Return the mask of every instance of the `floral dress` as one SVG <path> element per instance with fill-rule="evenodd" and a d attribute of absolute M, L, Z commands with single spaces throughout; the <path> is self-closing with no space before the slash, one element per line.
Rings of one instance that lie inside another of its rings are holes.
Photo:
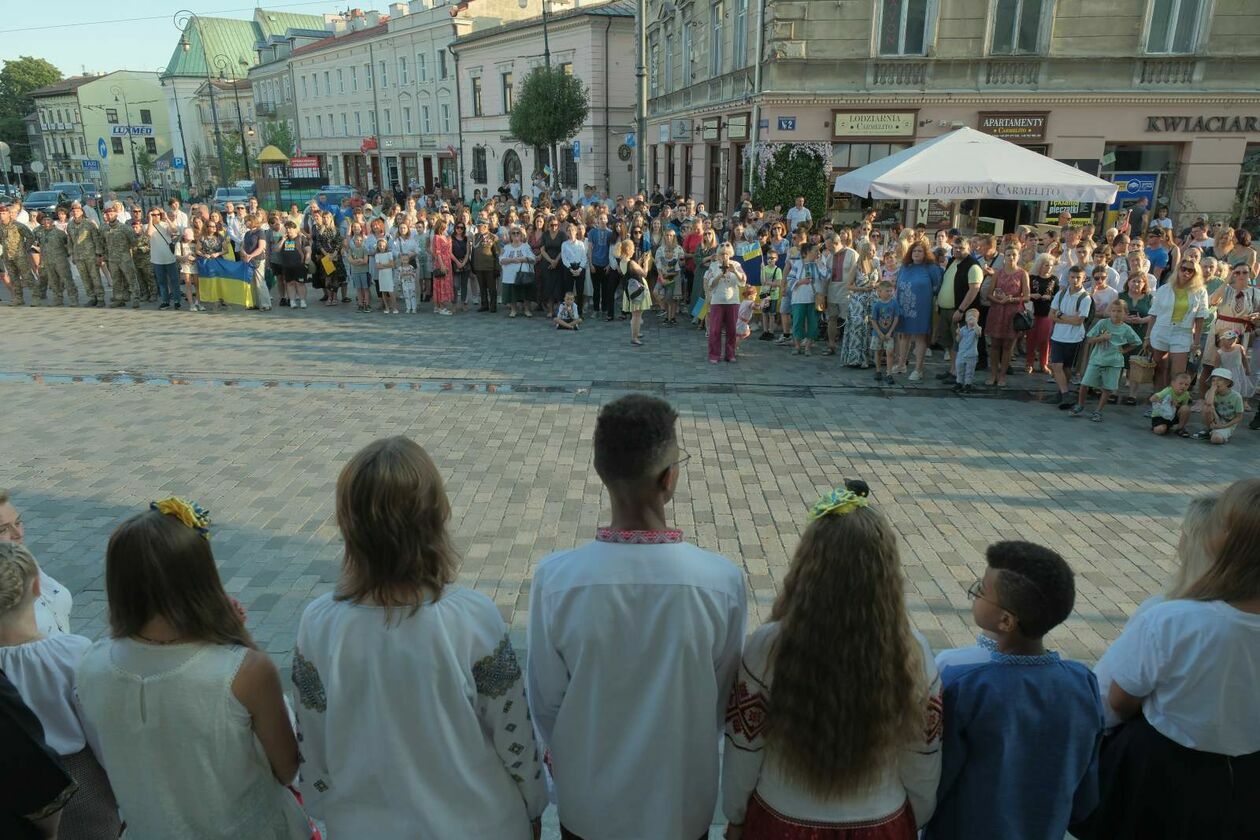
<path fill-rule="evenodd" d="M 860 268 L 855 273 L 849 296 L 849 312 L 840 353 L 842 364 L 853 367 L 869 367 L 871 363 L 870 342 L 870 331 L 866 326 L 875 284 L 879 276 L 879 270 L 877 266 L 868 272 L 862 272 Z"/>
<path fill-rule="evenodd" d="M 444 234 L 436 234 L 432 237 L 433 269 L 435 273 L 439 268 L 446 273 L 442 278 L 434 277 L 433 299 L 435 303 L 451 302 L 454 298 L 454 288 L 452 274 L 452 246 L 450 237 Z"/>
<path fill-rule="evenodd" d="M 986 321 L 985 331 L 991 339 L 1013 339 L 1017 337 L 1013 327 L 1013 319 L 1016 313 L 1023 309 L 1023 303 L 991 303 Z M 995 276 L 993 291 L 1008 297 L 1018 297 L 1022 293 L 1023 269 L 1009 272 L 1000 270 Z"/>

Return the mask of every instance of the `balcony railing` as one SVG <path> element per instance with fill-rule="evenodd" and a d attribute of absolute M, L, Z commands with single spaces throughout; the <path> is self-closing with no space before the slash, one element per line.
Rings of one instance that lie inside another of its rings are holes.
<path fill-rule="evenodd" d="M 1165 85 L 1182 85 L 1194 83 L 1197 64 L 1197 60 L 1190 58 L 1183 59 L 1143 59 L 1140 63 L 1139 74 L 1137 80 L 1139 84 L 1160 86 Z"/>
<path fill-rule="evenodd" d="M 259 102 L 255 104 L 255 111 L 258 116 L 266 116 L 268 117 L 275 116 L 276 112 L 276 107 L 275 103 L 267 102 Z"/>
<path fill-rule="evenodd" d="M 876 61 L 870 63 L 869 80 L 870 85 L 874 87 L 900 87 L 921 88 L 926 86 L 928 71 L 928 61 Z"/>
<path fill-rule="evenodd" d="M 983 85 L 987 87 L 1016 87 L 1023 88 L 1036 86 L 1039 79 L 1039 72 L 1043 62 L 1039 59 L 1017 59 L 1011 60 L 991 59 L 985 62 L 982 77 Z"/>

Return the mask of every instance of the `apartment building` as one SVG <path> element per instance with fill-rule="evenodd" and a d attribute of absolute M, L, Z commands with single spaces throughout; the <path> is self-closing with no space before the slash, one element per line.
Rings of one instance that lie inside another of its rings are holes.
<path fill-rule="evenodd" d="M 194 180 L 199 183 L 220 182 L 230 184 L 239 179 L 254 179 L 260 175 L 255 160 L 263 145 L 256 120 L 250 79 L 244 78 L 232 80 L 215 79 L 204 82 L 196 89 L 195 102 L 199 135 L 208 138 L 209 148 L 204 152 L 195 148 L 192 159 L 187 164 L 193 168 Z M 219 179 L 218 156 L 221 143 L 225 162 L 225 179 Z"/>
<path fill-rule="evenodd" d="M 300 124 L 293 87 L 293 77 L 289 59 L 294 49 L 322 40 L 329 35 L 324 29 L 303 29 L 291 28 L 281 35 L 272 35 L 255 45 L 256 62 L 248 71 L 254 103 L 254 110 L 259 122 L 259 132 L 263 143 L 267 144 L 279 134 L 286 134 L 292 145 L 280 150 L 288 156 L 293 156 L 301 146 Z"/>
<path fill-rule="evenodd" d="M 1175 218 L 1204 214 L 1219 218 L 1260 215 L 1260 18 L 1252 0 L 841 0 L 832 3 L 791 0 L 713 0 L 709 3 L 650 0 L 647 25 L 649 74 L 648 179 L 703 198 L 712 206 L 730 208 L 750 182 L 749 149 L 756 143 L 830 143 L 834 176 L 961 125 L 975 127 L 1113 179 L 1122 186 L 1119 203 L 1145 194 L 1153 205 L 1168 204 Z M 1052 208 L 997 201 L 980 212 L 1009 222 L 1037 219 Z M 880 210 L 913 223 L 934 210 L 923 203 L 895 203 Z M 839 193 L 831 206 L 838 218 L 855 218 L 864 201 Z"/>

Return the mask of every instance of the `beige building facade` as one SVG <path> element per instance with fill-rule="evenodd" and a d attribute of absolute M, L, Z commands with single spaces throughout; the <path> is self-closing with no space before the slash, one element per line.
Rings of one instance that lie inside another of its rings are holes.
<path fill-rule="evenodd" d="M 751 143 L 830 143 L 834 176 L 960 126 L 987 131 L 1122 183 L 1120 205 L 1146 195 L 1152 206 L 1167 205 L 1178 221 L 1201 215 L 1237 221 L 1260 216 L 1260 14 L 1253 0 L 956 0 L 869 0 L 837 3 L 782 0 L 716 0 L 708 5 L 651 2 L 648 26 L 649 101 L 647 179 L 705 199 L 713 207 L 731 208 L 749 183 Z M 986 201 L 977 214 L 1013 222 L 1040 221 L 1059 207 Z M 916 201 L 879 207 L 887 216 L 914 223 L 943 211 Z M 853 196 L 834 195 L 831 210 L 840 219 L 857 217 L 864 203 Z M 1068 208 L 1086 216 L 1090 208 Z"/>

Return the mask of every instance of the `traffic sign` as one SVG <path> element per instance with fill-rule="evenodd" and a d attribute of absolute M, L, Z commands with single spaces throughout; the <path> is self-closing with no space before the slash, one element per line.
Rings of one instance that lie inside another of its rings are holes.
<path fill-rule="evenodd" d="M 100 171 L 100 161 L 86 159 L 81 161 L 83 169 L 86 171 Z"/>
<path fill-rule="evenodd" d="M 185 160 L 181 157 L 173 157 L 171 165 L 175 169 L 179 170 L 185 168 Z"/>
<path fill-rule="evenodd" d="M 105 138 L 103 137 L 98 138 L 98 144 L 97 148 L 99 156 L 102 160 L 107 158 L 108 154 L 108 147 Z"/>
<path fill-rule="evenodd" d="M 19 175 L 23 173 L 23 167 L 19 165 L 15 165 L 11 168 L 14 173 Z"/>
<path fill-rule="evenodd" d="M 30 164 L 30 171 L 36 174 L 41 174 L 45 168 L 43 163 L 39 160 L 33 160 Z"/>
<path fill-rule="evenodd" d="M 572 140 L 572 156 L 574 160 L 580 160 L 581 154 L 581 147 L 580 140 Z"/>

